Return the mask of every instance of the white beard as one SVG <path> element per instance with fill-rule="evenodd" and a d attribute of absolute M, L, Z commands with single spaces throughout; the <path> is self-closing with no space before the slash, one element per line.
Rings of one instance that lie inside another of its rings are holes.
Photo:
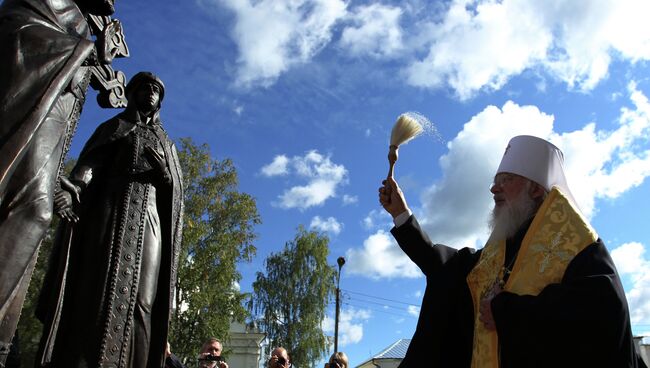
<path fill-rule="evenodd" d="M 537 202 L 528 195 L 530 184 L 529 182 L 516 199 L 510 202 L 506 201 L 501 207 L 494 206 L 489 222 L 489 226 L 492 232 L 487 242 L 495 242 L 508 239 L 515 235 L 524 222 L 530 219 L 536 213 L 538 206 Z"/>

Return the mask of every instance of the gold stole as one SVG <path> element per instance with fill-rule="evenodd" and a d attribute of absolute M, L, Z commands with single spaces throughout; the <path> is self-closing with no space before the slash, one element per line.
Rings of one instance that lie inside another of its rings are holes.
<path fill-rule="evenodd" d="M 597 234 L 558 189 L 554 187 L 541 206 L 531 224 L 523 240 L 515 264 L 503 290 L 520 295 L 538 295 L 548 284 L 560 282 L 570 261 L 585 248 L 597 240 Z M 472 364 L 472 368 L 499 367 L 498 337 L 496 331 L 488 331 L 479 319 L 479 308 L 480 302 L 500 278 L 505 256 L 505 240 L 497 243 L 488 243 L 484 248 L 477 264 L 466 278 L 473 300 L 475 314 Z"/>

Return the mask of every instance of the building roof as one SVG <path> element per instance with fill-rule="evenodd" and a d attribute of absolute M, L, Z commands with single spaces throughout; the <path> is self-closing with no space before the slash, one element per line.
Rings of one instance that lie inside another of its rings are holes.
<path fill-rule="evenodd" d="M 407 350 L 410 343 L 411 339 L 400 339 L 373 357 L 375 359 L 403 359 L 405 356 Z"/>
<path fill-rule="evenodd" d="M 400 339 L 390 345 L 377 354 L 370 358 L 365 360 L 364 362 L 357 366 L 358 367 L 363 365 L 370 361 L 374 360 L 389 359 L 403 359 L 409 346 L 411 339 Z"/>

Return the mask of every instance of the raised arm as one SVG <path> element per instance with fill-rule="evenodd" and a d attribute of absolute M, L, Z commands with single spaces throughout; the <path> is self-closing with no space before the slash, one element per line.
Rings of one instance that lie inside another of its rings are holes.
<path fill-rule="evenodd" d="M 379 190 L 379 200 L 383 208 L 392 216 L 396 226 L 390 230 L 401 248 L 414 263 L 416 263 L 425 275 L 429 276 L 438 269 L 457 253 L 457 250 L 443 245 L 433 244 L 425 232 L 421 229 L 419 224 L 410 211 L 403 193 L 396 181 L 392 178 L 388 178 L 381 183 L 384 184 Z"/>

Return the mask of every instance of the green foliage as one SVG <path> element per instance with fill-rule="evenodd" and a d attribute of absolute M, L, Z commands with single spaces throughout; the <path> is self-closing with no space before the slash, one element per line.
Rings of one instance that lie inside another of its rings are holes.
<path fill-rule="evenodd" d="M 53 243 L 54 235 L 59 222 L 57 217 L 55 217 L 41 244 L 37 263 L 34 269 L 17 328 L 17 333 L 19 337 L 20 357 L 22 367 L 32 367 L 36 358 L 37 350 L 42 332 L 43 324 L 35 317 L 35 312 L 41 288 L 48 265 Z"/>
<path fill-rule="evenodd" d="M 176 308 L 173 312 L 169 339 L 172 351 L 178 356 L 192 359 L 196 357 L 203 342 L 211 336 L 226 341 L 231 320 L 243 321 L 249 315 L 241 303 L 246 296 L 232 286 L 242 278 L 236 268 L 237 262 L 250 261 L 257 251 L 253 243 L 256 236 L 253 231 L 255 225 L 261 223 L 254 198 L 237 190 L 238 179 L 233 163 L 228 159 L 221 161 L 211 159 L 208 145 L 197 146 L 189 139 L 182 139 L 180 143 L 179 156 L 184 176 L 185 204 L 183 239 L 176 286 Z"/>
<path fill-rule="evenodd" d="M 301 225 L 294 240 L 285 244 L 283 252 L 271 254 L 265 261 L 266 275 L 258 271 L 256 280 L 253 284 L 254 293 L 248 305 L 260 328 L 266 333 L 272 347 L 282 346 L 287 349 L 295 366 L 302 367 L 313 366 L 327 353 L 328 340 L 321 327 L 327 305 L 335 292 L 335 268 L 327 264 L 329 238 L 325 235 L 306 230 Z"/>

